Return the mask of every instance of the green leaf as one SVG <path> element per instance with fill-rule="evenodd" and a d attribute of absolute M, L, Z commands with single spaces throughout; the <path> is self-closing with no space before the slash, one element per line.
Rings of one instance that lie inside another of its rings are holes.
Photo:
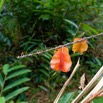
<path fill-rule="evenodd" d="M 28 87 L 23 87 L 19 89 L 14 91 L 11 93 L 10 93 L 6 96 L 5 97 L 6 101 L 10 100 L 11 99 L 19 94 L 20 94 L 30 88 Z"/>
<path fill-rule="evenodd" d="M 16 102 L 19 103 L 29 103 L 27 102 Z"/>
<path fill-rule="evenodd" d="M 47 54 L 42 54 L 46 59 L 50 60 L 52 57 L 49 53 Z"/>
<path fill-rule="evenodd" d="M 44 14 L 40 16 L 39 19 L 45 20 L 49 20 L 50 19 L 50 15 L 46 14 Z"/>
<path fill-rule="evenodd" d="M 9 72 L 22 68 L 27 67 L 24 65 L 19 65 L 11 67 L 8 71 Z"/>
<path fill-rule="evenodd" d="M 50 63 L 50 59 L 48 60 L 47 58 L 43 57 L 43 61 L 45 62 L 45 65 L 49 65 Z"/>
<path fill-rule="evenodd" d="M 5 103 L 5 98 L 4 97 L 0 97 L 0 103 Z"/>
<path fill-rule="evenodd" d="M 48 91 L 46 87 L 40 85 L 39 87 L 43 90 L 47 92 Z"/>
<path fill-rule="evenodd" d="M 8 102 L 11 103 L 15 103 L 12 101 Z"/>
<path fill-rule="evenodd" d="M 82 28 L 86 31 L 91 34 L 91 31 L 96 34 L 98 34 L 97 30 L 91 27 L 90 25 L 86 24 L 83 23 L 82 26 Z"/>
<path fill-rule="evenodd" d="M 31 72 L 31 70 L 20 70 L 18 71 L 13 73 L 9 75 L 6 79 L 6 80 L 16 77 L 20 75 L 22 75 L 26 73 Z"/>
<path fill-rule="evenodd" d="M 3 92 L 5 92 L 5 91 L 10 89 L 21 84 L 30 80 L 29 78 L 23 78 L 19 80 L 14 81 L 16 82 L 11 83 L 7 86 L 4 88 Z"/>
<path fill-rule="evenodd" d="M 5 0 L 0 0 L 0 13 L 1 11 Z"/>
<path fill-rule="evenodd" d="M 99 66 L 103 66 L 102 65 L 101 61 L 97 58 L 95 58 L 96 61 Z"/>
<path fill-rule="evenodd" d="M 88 43 L 91 47 L 91 48 L 95 50 L 95 48 L 91 42 L 88 42 Z"/>
<path fill-rule="evenodd" d="M 48 77 L 49 77 L 49 76 L 48 72 L 42 69 L 38 71 L 40 71 L 41 72 Z"/>
<path fill-rule="evenodd" d="M 3 82 L 3 78 L 1 72 L 0 74 L 0 86 L 2 87 Z"/>
<path fill-rule="evenodd" d="M 71 36 L 75 36 L 77 34 L 72 30 L 68 30 L 66 31 L 70 33 L 71 34 L 73 35 Z"/>
<path fill-rule="evenodd" d="M 72 57 L 80 56 L 80 53 L 75 53 L 71 54 L 71 58 Z"/>
<path fill-rule="evenodd" d="M 60 98 L 59 102 L 57 103 L 64 103 L 65 100 L 65 103 L 71 103 L 71 99 L 72 100 L 75 93 L 73 92 L 69 92 L 71 93 L 66 94 Z"/>
<path fill-rule="evenodd" d="M 9 64 L 5 64 L 3 67 L 3 72 L 6 76 L 7 75 L 10 65 Z"/>
<path fill-rule="evenodd" d="M 46 69 L 47 70 L 49 70 L 49 66 L 46 64 L 42 63 L 41 66 L 42 67 Z"/>
<path fill-rule="evenodd" d="M 95 103 L 103 103 L 103 97 L 99 97 L 97 98 L 96 98 L 92 101 Z"/>
<path fill-rule="evenodd" d="M 78 28 L 78 26 L 73 22 L 69 20 L 65 19 L 64 20 L 64 21 L 72 25 L 76 28 Z"/>

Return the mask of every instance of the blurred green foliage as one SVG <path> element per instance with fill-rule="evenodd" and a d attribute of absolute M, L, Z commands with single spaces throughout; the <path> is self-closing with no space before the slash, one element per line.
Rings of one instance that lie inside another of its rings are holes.
<path fill-rule="evenodd" d="M 2 10 L 2 15 L 6 15 L 2 17 L 1 21 L 4 28 L 4 34 L 12 38 L 13 43 L 18 47 L 18 46 L 22 48 L 24 51 L 28 51 L 30 52 L 36 48 L 42 45 L 47 46 L 52 46 L 63 43 L 66 39 L 72 40 L 73 36 L 75 36 L 75 32 L 77 28 L 70 24 L 68 24 L 67 20 L 75 23 L 78 24 L 82 22 L 92 21 L 90 20 L 93 19 L 94 19 L 99 11 L 98 6 L 99 8 L 99 2 L 98 2 L 95 0 L 82 0 L 78 1 L 72 0 L 64 0 L 66 1 L 59 0 L 53 1 L 55 0 L 29 0 L 31 1 L 25 0 L 26 1 L 16 0 L 14 1 L 8 0 L 6 4 L 5 2 L 5 7 L 3 11 Z"/>
<path fill-rule="evenodd" d="M 60 0 L 6 0 L 2 9 L 0 13 L 0 60 L 1 64 L 8 63 L 14 63 L 14 62 L 27 65 L 32 71 L 30 75 L 33 85 L 37 84 L 43 90 L 51 92 L 55 88 L 62 86 L 62 85 L 71 72 L 67 73 L 66 76 L 62 73 L 58 73 L 50 69 L 49 63 L 53 54 L 53 51 L 52 51 L 38 55 L 34 55 L 33 57 L 29 57 L 21 59 L 20 59 L 15 58 L 23 52 L 25 53 L 23 54 L 36 52 L 39 50 L 45 50 L 49 48 L 54 47 L 58 45 L 63 44 L 70 42 L 76 37 L 88 36 L 96 34 L 102 31 L 99 27 L 101 26 L 94 23 L 96 22 L 94 22 L 96 18 L 101 17 L 100 15 L 102 10 L 102 2 L 98 0 L 64 0 L 66 1 Z M 76 75 L 75 79 L 79 78 L 82 73 L 84 72 L 91 73 L 91 72 L 95 73 L 101 65 L 102 63 L 98 57 L 93 56 L 91 51 L 89 51 L 82 56 L 79 54 L 73 54 L 71 50 L 71 46 L 68 46 L 73 63 L 73 65 L 71 69 L 74 69 L 73 68 L 77 61 L 78 56 L 82 57 L 81 58 L 81 68 L 80 72 Z M 91 39 L 93 40 L 88 41 L 89 45 L 89 49 L 90 48 L 95 51 L 95 47 L 96 47 L 95 43 L 96 39 Z"/>
<path fill-rule="evenodd" d="M 30 80 L 30 79 L 25 76 L 28 76 L 24 74 L 26 74 L 31 71 L 27 69 L 26 69 L 25 65 L 17 65 L 12 67 L 11 68 L 9 64 L 5 64 L 1 69 L 0 72 L 0 95 L 1 99 L 4 101 L 9 101 L 15 97 L 19 95 L 23 92 L 29 89 L 29 87 L 27 86 L 21 86 L 22 84 Z M 2 98 L 3 96 L 5 99 Z"/>

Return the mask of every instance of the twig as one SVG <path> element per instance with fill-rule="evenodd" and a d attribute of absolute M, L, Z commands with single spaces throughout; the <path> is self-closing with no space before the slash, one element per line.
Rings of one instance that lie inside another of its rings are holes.
<path fill-rule="evenodd" d="M 35 96 L 34 94 L 30 99 L 28 103 L 31 103 L 33 100 Z"/>
<path fill-rule="evenodd" d="M 103 88 L 100 90 L 95 94 L 91 95 L 91 97 L 84 103 L 89 103 L 91 101 L 95 98 L 98 97 L 103 96 L 103 95 L 101 95 L 103 92 Z"/>
<path fill-rule="evenodd" d="M 96 74 L 88 84 L 83 90 L 72 102 L 73 103 L 78 103 L 85 94 L 92 88 L 93 88 L 93 87 L 95 84 L 96 80 L 100 79 L 99 78 L 103 73 L 103 65 Z"/>
<path fill-rule="evenodd" d="M 99 97 L 103 96 L 103 87 L 97 94 L 98 98 Z"/>
<path fill-rule="evenodd" d="M 101 89 L 103 85 L 103 76 L 100 81 L 98 83 L 93 89 L 81 102 L 82 103 L 88 103 L 88 100 L 91 101 L 89 100 L 92 96 L 90 95 L 94 95 L 93 96 Z"/>
<path fill-rule="evenodd" d="M 54 50 L 60 48 L 64 46 L 66 46 L 77 43 L 78 42 L 82 42 L 80 41 L 86 40 L 99 36 L 103 35 L 103 33 L 102 33 L 95 35 L 90 35 L 92 36 L 82 38 L 82 39 L 75 42 L 71 42 L 66 44 L 57 46 L 53 48 L 47 49 L 43 51 L 38 51 L 34 53 L 31 53 L 19 56 L 16 58 L 23 58 L 31 56 L 38 54 L 45 53 L 43 52 L 48 52 L 52 50 Z"/>
<path fill-rule="evenodd" d="M 59 100 L 65 89 L 70 82 L 70 81 L 74 75 L 77 69 L 80 65 L 79 63 L 80 59 L 78 59 L 78 61 L 73 71 L 70 76 L 67 80 L 58 94 L 55 100 L 54 99 L 54 103 L 58 103 Z"/>

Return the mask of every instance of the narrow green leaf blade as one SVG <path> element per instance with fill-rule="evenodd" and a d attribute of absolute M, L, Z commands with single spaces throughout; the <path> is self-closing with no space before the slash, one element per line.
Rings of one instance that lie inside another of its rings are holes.
<path fill-rule="evenodd" d="M 29 103 L 27 102 L 16 102 L 19 103 Z"/>
<path fill-rule="evenodd" d="M 48 78 L 49 76 L 48 72 L 42 69 L 40 70 L 38 70 L 47 76 Z"/>
<path fill-rule="evenodd" d="M 5 103 L 5 98 L 4 97 L 0 97 L 0 103 Z"/>
<path fill-rule="evenodd" d="M 5 64 L 3 67 L 3 72 L 6 76 L 7 75 L 10 65 L 9 64 Z"/>
<path fill-rule="evenodd" d="M 92 33 L 89 31 L 95 32 L 93 33 L 98 34 L 97 30 L 91 27 L 90 25 L 86 24 L 83 23 L 82 26 L 82 28 L 86 31 L 91 34 Z"/>
<path fill-rule="evenodd" d="M 10 93 L 6 96 L 5 97 L 6 101 L 7 101 L 18 95 L 23 92 L 29 89 L 29 87 L 23 87 L 19 89 L 14 91 L 11 93 Z"/>
<path fill-rule="evenodd" d="M 12 88 L 21 84 L 30 80 L 29 78 L 24 78 L 20 79 L 15 81 L 16 82 L 11 83 L 7 86 L 4 88 L 3 92 L 4 92 Z"/>
<path fill-rule="evenodd" d="M 62 97 L 60 99 L 58 103 L 64 103 L 65 100 L 65 103 L 71 103 L 71 99 L 72 100 L 75 93 L 73 92 L 69 92 L 71 93 L 66 94 Z"/>
<path fill-rule="evenodd" d="M 69 20 L 65 19 L 64 20 L 64 21 L 72 25 L 76 28 L 78 28 L 78 26 L 73 22 Z"/>
<path fill-rule="evenodd" d="M 73 30 L 67 30 L 67 32 L 68 32 L 73 36 L 77 35 L 76 34 Z"/>
<path fill-rule="evenodd" d="M 0 74 L 0 86 L 2 87 L 3 82 L 3 78 L 1 72 Z"/>
<path fill-rule="evenodd" d="M 9 72 L 22 68 L 27 67 L 24 65 L 19 65 L 11 67 L 8 71 Z"/>
<path fill-rule="evenodd" d="M 47 88 L 43 86 L 40 85 L 39 87 L 43 90 L 47 92 L 48 92 Z"/>
<path fill-rule="evenodd" d="M 6 79 L 6 80 L 16 77 L 20 75 L 26 74 L 27 73 L 32 71 L 30 70 L 20 70 L 18 71 L 13 73 L 9 75 Z"/>
<path fill-rule="evenodd" d="M 12 101 L 8 102 L 11 103 L 15 103 Z"/>
<path fill-rule="evenodd" d="M 95 58 L 96 61 L 99 66 L 103 66 L 102 65 L 101 61 L 97 58 Z"/>
<path fill-rule="evenodd" d="M 0 13 L 1 11 L 5 0 L 1 0 L 0 3 Z"/>
<path fill-rule="evenodd" d="M 92 101 L 95 103 L 103 103 L 103 97 L 99 97 L 97 98 L 96 98 Z"/>

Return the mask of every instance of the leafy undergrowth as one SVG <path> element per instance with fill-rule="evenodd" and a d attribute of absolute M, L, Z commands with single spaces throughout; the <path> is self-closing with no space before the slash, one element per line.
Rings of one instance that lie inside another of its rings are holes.
<path fill-rule="evenodd" d="M 51 94 L 45 91 L 40 89 L 41 88 L 35 88 L 35 87 L 31 89 L 26 92 L 26 97 L 27 95 L 28 101 L 30 103 L 53 103 L 53 99 L 55 98 L 56 94 L 55 92 L 55 94 Z M 55 91 L 58 92 L 58 91 L 59 90 Z"/>
<path fill-rule="evenodd" d="M 48 90 L 48 91 L 43 90 L 36 85 L 38 84 L 32 84 L 30 81 L 29 85 L 33 86 L 31 87 L 30 88 L 25 94 L 28 99 L 28 102 L 31 103 L 53 103 L 57 95 L 62 87 L 63 83 L 62 84 L 58 84 L 58 87 L 53 89 L 52 91 Z M 80 84 L 79 82 L 79 78 L 78 78 L 75 76 L 70 83 L 70 86 L 69 84 L 62 96 L 64 96 L 70 92 L 73 92 L 77 94 Z M 87 78 L 89 82 L 90 78 L 90 75 L 86 76 L 89 78 Z M 43 83 L 42 85 L 44 85 Z"/>

